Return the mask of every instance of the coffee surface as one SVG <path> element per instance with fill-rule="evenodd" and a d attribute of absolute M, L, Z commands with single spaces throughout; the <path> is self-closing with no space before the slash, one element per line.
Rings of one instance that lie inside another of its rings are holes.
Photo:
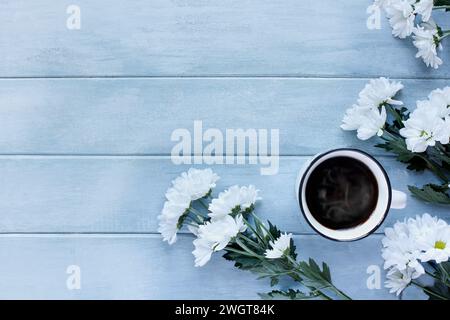
<path fill-rule="evenodd" d="M 371 170 L 362 162 L 353 158 L 347 157 L 335 157 L 324 161 L 315 168 L 308 179 L 306 186 L 306 203 L 311 213 L 317 221 L 326 227 L 335 230 L 353 228 L 363 223 L 368 219 L 375 209 L 378 201 L 378 185 L 375 177 Z"/>

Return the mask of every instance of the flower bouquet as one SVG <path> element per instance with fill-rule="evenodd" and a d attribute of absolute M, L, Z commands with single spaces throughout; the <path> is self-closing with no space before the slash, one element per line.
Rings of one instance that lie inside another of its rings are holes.
<path fill-rule="evenodd" d="M 387 276 L 386 287 L 390 288 L 390 292 L 400 295 L 405 288 L 412 285 L 418 287 L 433 300 L 446 300 L 450 299 L 450 262 L 448 261 L 450 256 L 450 226 L 444 221 L 428 214 L 414 218 L 410 218 L 402 222 L 398 222 L 391 228 L 385 229 L 385 236 L 382 241 L 383 245 L 382 255 L 385 261 L 384 266 L 388 271 Z M 426 280 L 434 280 L 427 284 Z"/>
<path fill-rule="evenodd" d="M 173 181 L 172 186 L 166 193 L 166 201 L 159 219 L 159 232 L 163 235 L 163 240 L 171 244 L 176 243 L 177 233 L 184 225 L 195 235 L 193 255 L 195 259 L 195 266 L 202 267 L 211 259 L 213 253 L 223 251 L 225 259 L 232 261 L 237 268 L 254 272 L 260 279 L 269 278 L 271 286 L 275 286 L 281 277 L 289 277 L 299 284 L 301 289 L 277 290 L 259 296 L 269 299 L 279 298 L 286 299 L 350 299 L 347 295 L 333 285 L 329 268 L 324 262 L 321 267 L 312 259 L 308 261 L 297 261 L 297 256 L 292 234 L 283 233 L 275 226 L 269 222 L 265 225 L 255 213 L 255 204 L 260 200 L 259 191 L 253 186 L 233 186 L 218 194 L 217 198 L 212 198 L 212 192 L 219 178 L 211 169 L 200 170 L 191 168 Z"/>
<path fill-rule="evenodd" d="M 442 59 L 438 56 L 438 50 L 442 50 L 442 41 L 450 35 L 450 30 L 444 30 L 438 25 L 434 21 L 432 17 L 433 10 L 441 10 L 450 11 L 450 0 L 376 0 L 368 9 L 368 13 L 384 10 L 389 20 L 392 30 L 392 34 L 396 37 L 403 39 L 412 36 L 414 45 L 418 50 L 416 57 L 422 59 L 427 66 L 437 69 L 443 63 Z M 415 24 L 419 17 L 420 15 L 420 20 L 419 24 Z"/>
<path fill-rule="evenodd" d="M 398 160 L 409 165 L 407 169 L 419 171 L 429 170 L 439 179 L 439 183 L 431 183 L 421 187 L 412 186 L 408 188 L 414 196 L 427 202 L 450 205 L 450 87 L 433 90 L 426 100 L 417 101 L 417 108 L 411 112 L 403 106 L 403 102 L 395 99 L 396 94 L 404 87 L 400 82 L 394 82 L 384 78 L 372 79 L 359 94 L 359 98 L 356 104 L 346 111 L 341 128 L 345 130 L 356 130 L 358 139 L 367 140 L 374 136 L 379 136 L 383 142 L 375 146 L 395 154 Z"/>

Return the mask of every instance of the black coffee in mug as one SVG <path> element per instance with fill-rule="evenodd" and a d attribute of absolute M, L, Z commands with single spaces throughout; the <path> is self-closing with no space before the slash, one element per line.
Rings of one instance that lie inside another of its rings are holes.
<path fill-rule="evenodd" d="M 312 216 L 321 224 L 326 227 L 335 230 L 352 228 L 364 223 L 368 220 L 375 209 L 377 205 L 379 194 L 378 186 L 376 178 L 371 170 L 362 162 L 352 157 L 338 156 L 326 160 L 319 164 L 311 173 L 306 185 L 305 195 L 305 199 Z"/>

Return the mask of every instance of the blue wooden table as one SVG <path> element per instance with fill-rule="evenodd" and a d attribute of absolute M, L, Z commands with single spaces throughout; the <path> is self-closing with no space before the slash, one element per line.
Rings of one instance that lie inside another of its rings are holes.
<path fill-rule="evenodd" d="M 396 299 L 385 288 L 367 288 L 367 280 L 376 265 L 382 269 L 381 242 L 383 229 L 398 220 L 427 212 L 449 221 L 448 208 L 427 205 L 409 197 L 408 209 L 401 211 L 392 211 L 376 235 L 354 243 L 336 243 L 316 235 L 301 216 L 294 195 L 295 178 L 301 165 L 315 153 L 338 147 L 356 147 L 374 154 L 386 168 L 395 188 L 407 192 L 407 184 L 421 184 L 434 179 L 430 175 L 409 172 L 392 157 L 373 147 L 373 142 L 360 142 L 350 133 L 341 131 L 339 127 L 344 112 L 355 100 L 369 78 L 385 76 L 400 80 L 406 85 L 401 97 L 408 107 L 414 107 L 416 100 L 425 98 L 431 90 L 448 85 L 450 74 L 450 49 L 441 52 L 445 63 L 438 71 L 428 69 L 417 59 L 412 42 L 393 39 L 385 19 L 381 30 L 371 31 L 366 28 L 366 9 L 371 0 L 282 0 L 150 0 L 112 1 L 100 0 L 1 0 L 0 9 L 0 298 L 82 298 L 251 299 L 270 289 L 268 282 L 256 280 L 254 275 L 237 270 L 218 255 L 204 268 L 194 268 L 192 236 L 184 230 L 174 247 L 162 242 L 157 230 L 157 221 L 170 181 L 191 166 L 173 164 L 170 157 L 172 146 L 171 133 L 178 128 L 193 130 L 194 120 L 201 120 L 205 129 L 263 128 L 280 130 L 280 155 L 279 174 L 264 177 L 258 165 L 217 165 L 212 168 L 221 176 L 218 191 L 233 184 L 256 184 L 264 199 L 257 209 L 260 215 L 271 220 L 282 229 L 294 233 L 300 257 L 311 257 L 329 262 L 335 283 L 355 299 Z M 81 13 L 81 29 L 67 27 L 67 7 L 75 4 Z M 81 272 L 81 289 L 67 287 L 69 266 L 77 266 Z M 405 298 L 424 298 L 420 292 L 408 289 Z"/>

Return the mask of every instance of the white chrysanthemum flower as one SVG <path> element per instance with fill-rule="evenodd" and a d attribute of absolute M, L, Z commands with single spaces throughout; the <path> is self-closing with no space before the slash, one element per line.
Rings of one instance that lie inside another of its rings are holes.
<path fill-rule="evenodd" d="M 219 180 L 219 176 L 210 169 L 205 169 L 203 170 L 191 168 L 186 172 L 182 173 L 180 177 L 176 178 L 173 182 L 173 187 L 182 193 L 189 195 L 191 198 L 191 200 L 197 200 L 205 196 L 216 186 L 216 182 Z"/>
<path fill-rule="evenodd" d="M 171 244 L 175 243 L 177 238 L 177 232 L 182 225 L 182 217 L 187 214 L 192 201 L 194 201 L 204 197 L 214 188 L 219 177 L 210 169 L 200 170 L 191 168 L 188 172 L 184 172 L 179 177 L 172 181 L 173 187 L 168 189 L 165 196 L 167 200 L 164 205 L 162 212 L 158 217 L 159 223 L 158 232 L 160 232 L 164 240 Z"/>
<path fill-rule="evenodd" d="M 385 283 L 385 287 L 390 289 L 389 293 L 394 293 L 398 296 L 411 282 L 412 280 L 416 278 L 414 274 L 414 270 L 409 268 L 404 270 L 400 270 L 396 268 L 393 268 L 387 272 L 387 280 Z"/>
<path fill-rule="evenodd" d="M 392 228 L 385 228 L 385 236 L 382 240 L 383 247 L 382 252 L 382 256 L 385 261 L 384 266 L 385 269 L 395 268 L 401 271 L 408 269 L 414 270 L 414 276 L 418 277 L 426 272 L 419 261 L 420 251 L 415 241 L 411 238 L 408 227 L 407 222 L 396 222 Z"/>
<path fill-rule="evenodd" d="M 447 106 L 444 106 L 433 99 L 434 100 L 427 100 L 417 101 L 417 109 L 420 113 L 424 112 L 430 114 L 430 116 L 443 119 L 450 113 L 450 109 L 447 108 Z"/>
<path fill-rule="evenodd" d="M 447 227 L 447 223 L 443 220 L 437 217 L 433 217 L 427 213 L 425 213 L 421 216 L 417 215 L 415 218 L 411 218 L 407 219 L 406 224 L 409 232 L 414 239 L 418 242 L 424 241 L 428 238 L 430 233 L 434 233 L 436 230 Z"/>
<path fill-rule="evenodd" d="M 450 116 L 450 87 L 446 87 L 442 89 L 437 89 L 432 91 L 429 96 L 429 101 L 432 112 L 433 112 L 439 117 L 444 118 L 448 116 Z"/>
<path fill-rule="evenodd" d="M 261 199 L 258 195 L 259 191 L 253 185 L 240 187 L 236 185 L 231 187 L 227 190 L 219 194 L 218 198 L 212 200 L 209 206 L 209 216 L 213 219 L 220 219 L 232 213 L 242 212 L 251 207 L 256 203 L 256 201 Z"/>
<path fill-rule="evenodd" d="M 434 114 L 426 111 L 426 109 L 420 108 L 422 109 L 417 109 L 411 114 L 410 118 L 403 123 L 405 127 L 400 130 L 401 135 L 406 138 L 405 140 L 408 150 L 418 153 L 426 151 L 429 146 L 435 146 L 437 141 L 443 144 L 449 143 L 449 136 L 445 121 Z"/>
<path fill-rule="evenodd" d="M 372 108 L 368 109 L 355 105 L 352 108 L 348 109 L 344 117 L 342 126 L 340 127 L 344 130 L 357 130 L 357 137 L 361 140 L 367 140 L 376 135 L 381 136 L 383 133 L 383 129 L 385 125 L 387 117 L 386 111 L 384 106 L 382 106 L 380 111 Z"/>
<path fill-rule="evenodd" d="M 442 46 L 438 35 L 438 31 L 435 25 L 431 23 L 425 23 L 414 29 L 413 44 L 418 50 L 415 58 L 422 58 L 422 59 L 426 65 L 436 69 L 443 63 L 442 59 L 438 57 L 437 49 L 442 50 Z"/>
<path fill-rule="evenodd" d="M 170 188 L 166 193 L 166 197 L 168 200 L 164 204 L 161 214 L 158 216 L 159 224 L 158 232 L 160 232 L 164 240 L 171 244 L 175 243 L 177 238 L 177 233 L 179 226 L 180 218 L 185 214 L 189 207 L 191 202 L 190 197 L 186 195 L 179 192 L 173 188 Z"/>
<path fill-rule="evenodd" d="M 367 140 L 376 135 L 381 137 L 383 134 L 383 129 L 385 125 L 387 117 L 386 111 L 384 105 L 380 111 L 373 109 L 368 110 L 363 119 L 362 125 L 358 128 L 357 133 L 357 137 L 361 140 Z"/>
<path fill-rule="evenodd" d="M 271 242 L 269 244 L 272 249 L 267 249 L 265 253 L 266 258 L 271 259 L 277 259 L 283 257 L 286 253 L 287 255 L 290 248 L 290 247 L 292 236 L 291 232 L 290 234 L 284 233 L 285 234 L 281 234 L 279 238 L 273 241 L 269 241 Z"/>
<path fill-rule="evenodd" d="M 448 261 L 450 254 L 450 228 L 445 221 L 436 217 L 431 217 L 428 213 L 414 218 L 410 218 L 403 222 L 397 222 L 393 228 L 386 228 L 385 233 L 386 237 L 382 239 L 383 247 L 383 257 L 385 260 L 384 268 L 389 270 L 386 283 L 386 287 L 391 288 L 391 292 L 396 292 L 397 296 L 412 280 L 417 278 L 424 274 L 425 270 L 420 261 L 424 262 L 434 260 L 438 263 Z"/>
<path fill-rule="evenodd" d="M 401 82 L 390 81 L 389 79 L 383 77 L 376 79 L 371 79 L 370 81 L 359 94 L 358 105 L 364 108 L 377 108 L 381 106 L 386 103 L 393 105 L 403 105 L 403 102 L 393 99 L 398 92 L 404 87 Z"/>
<path fill-rule="evenodd" d="M 429 236 L 425 241 L 421 242 L 421 247 L 425 252 L 422 254 L 421 259 L 424 263 L 425 262 L 432 260 L 436 261 L 436 263 L 440 263 L 448 261 L 450 257 L 450 228 L 446 227 L 437 230 L 429 235 Z"/>
<path fill-rule="evenodd" d="M 434 260 L 438 263 L 440 263 L 448 260 L 450 255 L 450 228 L 445 221 L 436 217 L 433 217 L 427 214 L 414 218 L 410 218 L 407 222 L 409 231 L 411 235 L 421 252 L 420 259 L 424 262 Z"/>
<path fill-rule="evenodd" d="M 413 33 L 415 17 L 413 4 L 416 0 L 393 0 L 389 5 L 385 7 L 386 12 L 389 19 L 389 22 L 392 28 L 392 34 L 396 37 L 405 38 Z"/>
<path fill-rule="evenodd" d="M 195 259 L 195 266 L 198 267 L 204 266 L 211 258 L 212 254 L 214 251 L 209 241 L 205 239 L 197 238 L 197 239 L 193 241 L 195 248 L 192 253 L 194 255 Z"/>
<path fill-rule="evenodd" d="M 167 241 L 169 245 L 171 245 L 175 243 L 177 239 L 178 225 L 178 219 L 172 219 L 160 216 L 158 218 L 159 222 L 159 226 L 157 230 L 162 236 L 163 237 L 163 241 Z"/>
<path fill-rule="evenodd" d="M 194 251 L 192 252 L 195 258 L 195 266 L 203 266 L 209 261 L 213 252 L 223 250 L 230 242 L 234 238 L 240 233 L 246 231 L 246 226 L 241 215 L 239 215 L 234 218 L 228 215 L 220 219 L 218 219 L 199 226 L 198 231 L 198 238 L 193 242 L 195 247 Z"/>
<path fill-rule="evenodd" d="M 430 20 L 434 4 L 434 0 L 421 0 L 414 4 L 415 9 L 415 13 L 420 14 L 422 17 L 422 21 L 426 22 Z"/>

